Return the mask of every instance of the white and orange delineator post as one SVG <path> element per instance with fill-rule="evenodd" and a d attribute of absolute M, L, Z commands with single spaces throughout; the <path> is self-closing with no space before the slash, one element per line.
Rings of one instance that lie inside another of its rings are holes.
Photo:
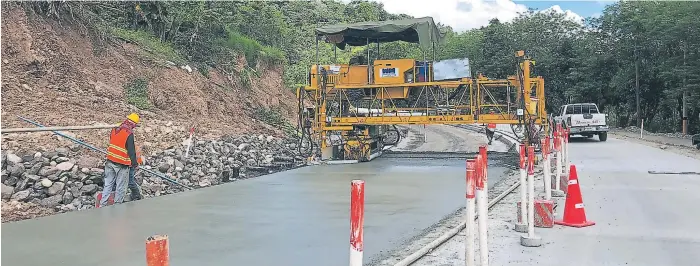
<path fill-rule="evenodd" d="M 534 226 L 535 225 L 534 220 L 534 157 L 535 155 L 534 150 L 534 146 L 530 145 L 528 148 L 528 175 L 527 179 L 528 195 L 528 200 L 527 204 L 528 212 L 528 230 L 527 234 L 521 236 L 521 245 L 528 247 L 536 247 L 541 246 L 541 238 L 535 235 Z"/>
<path fill-rule="evenodd" d="M 514 228 L 516 232 L 525 233 L 527 232 L 527 212 L 525 207 L 527 202 L 527 192 L 526 175 L 527 177 L 526 168 L 526 148 L 524 144 L 519 144 L 519 151 L 520 161 L 519 165 L 520 171 L 520 202 L 515 204 L 519 206 L 516 210 L 516 218 L 515 228 Z"/>
<path fill-rule="evenodd" d="M 486 146 L 479 146 L 479 154 L 477 157 L 477 174 L 476 191 L 478 199 L 477 200 L 479 238 L 479 248 L 480 252 L 481 266 L 487 266 L 489 261 L 488 256 L 488 235 L 487 231 L 488 227 L 488 173 L 487 169 L 488 167 L 488 160 Z"/>
<path fill-rule="evenodd" d="M 554 134 L 554 147 L 556 156 L 555 161 L 556 167 L 554 177 L 554 187 L 552 191 L 552 196 L 557 197 L 562 197 L 566 194 L 561 190 L 562 170 L 563 153 L 562 136 L 563 136 L 562 131 L 561 124 L 557 124 Z"/>
<path fill-rule="evenodd" d="M 351 196 L 350 219 L 351 228 L 350 237 L 350 259 L 349 266 L 363 266 L 363 234 L 364 212 L 364 186 L 365 182 L 362 180 L 353 180 L 351 183 Z"/>
<path fill-rule="evenodd" d="M 564 165 L 565 173 L 568 181 L 568 179 L 570 172 L 570 167 L 571 163 L 569 155 L 569 151 L 570 145 L 569 147 L 570 137 L 570 128 L 567 128 L 564 132 L 565 153 L 564 157 L 565 161 Z"/>
<path fill-rule="evenodd" d="M 542 147 L 541 149 L 543 161 L 543 171 L 544 179 L 543 177 L 545 192 L 545 200 L 551 200 L 552 192 L 551 181 L 552 181 L 551 177 L 550 155 L 550 139 L 547 135 L 543 141 L 542 139 Z"/>
<path fill-rule="evenodd" d="M 188 158 L 190 149 L 192 144 L 194 131 L 194 127 L 193 126 L 190 130 L 190 134 L 187 142 L 187 146 L 185 156 L 185 158 Z"/>
<path fill-rule="evenodd" d="M 477 163 L 475 159 L 468 159 L 466 163 L 466 218 L 465 225 L 466 223 L 465 231 L 466 235 L 465 250 L 465 266 L 476 266 L 475 253 L 475 248 L 476 232 L 475 228 L 476 208 L 476 199 L 475 194 L 477 173 L 476 175 L 477 167 Z"/>
<path fill-rule="evenodd" d="M 168 235 L 155 235 L 148 238 L 146 242 L 146 258 L 147 266 L 169 266 L 169 250 Z"/>

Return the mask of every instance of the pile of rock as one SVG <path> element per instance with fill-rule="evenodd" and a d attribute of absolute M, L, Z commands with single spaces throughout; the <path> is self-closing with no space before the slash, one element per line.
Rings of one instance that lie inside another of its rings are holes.
<path fill-rule="evenodd" d="M 195 141 L 190 149 L 189 156 L 185 157 L 187 145 L 186 141 L 177 147 L 172 147 L 161 152 L 153 155 L 146 162 L 145 168 L 156 170 L 187 186 L 194 187 L 206 187 L 240 179 L 253 177 L 289 169 L 305 164 L 304 158 L 297 155 L 297 142 L 290 140 L 285 140 L 271 136 L 258 135 L 235 137 L 226 136 L 220 139 L 207 141 L 201 140 Z M 173 185 L 156 176 L 145 174 L 142 183 L 142 189 L 146 195 L 158 195 L 171 193 L 182 190 L 180 186 Z"/>
<path fill-rule="evenodd" d="M 67 148 L 58 148 L 54 151 L 29 153 L 22 155 L 12 153 L 2 154 L 2 198 L 23 202 L 30 202 L 42 206 L 50 208 L 61 206 L 65 210 L 73 210 L 82 208 L 91 199 L 103 183 L 102 177 L 103 169 L 99 167 L 99 159 L 82 158 L 79 163 L 69 158 L 71 150 Z"/>
<path fill-rule="evenodd" d="M 145 168 L 160 172 L 182 184 L 195 188 L 206 187 L 245 178 L 253 177 L 305 165 L 304 159 L 296 154 L 297 147 L 295 141 L 282 139 L 271 136 L 257 135 L 259 136 L 224 137 L 217 140 L 200 140 L 193 143 L 190 149 L 189 156 L 185 157 L 186 142 L 161 151 L 152 152 L 146 159 Z M 102 190 L 104 158 L 86 154 L 79 155 L 81 148 L 74 145 L 69 148 L 58 148 L 53 151 L 29 152 L 2 152 L 2 201 L 14 201 L 34 204 L 60 212 L 90 208 L 94 207 L 96 194 Z M 181 187 L 171 184 L 156 176 L 142 172 L 136 176 L 145 197 L 151 197 L 183 191 Z"/>

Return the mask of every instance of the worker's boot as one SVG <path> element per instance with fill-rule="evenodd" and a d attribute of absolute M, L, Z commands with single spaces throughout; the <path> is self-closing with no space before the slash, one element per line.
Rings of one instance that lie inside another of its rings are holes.
<path fill-rule="evenodd" d="M 132 201 L 141 200 L 143 198 L 139 189 L 137 188 L 131 188 L 131 196 L 130 196 Z"/>

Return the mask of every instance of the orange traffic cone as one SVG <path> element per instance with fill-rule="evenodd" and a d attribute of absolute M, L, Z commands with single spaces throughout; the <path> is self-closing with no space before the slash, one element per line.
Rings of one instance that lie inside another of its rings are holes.
<path fill-rule="evenodd" d="M 584 205 L 582 198 L 575 165 L 571 164 L 568 185 L 568 192 L 566 196 L 566 200 L 563 218 L 561 221 L 555 221 L 555 224 L 576 227 L 582 227 L 594 225 L 595 222 L 586 220 Z"/>

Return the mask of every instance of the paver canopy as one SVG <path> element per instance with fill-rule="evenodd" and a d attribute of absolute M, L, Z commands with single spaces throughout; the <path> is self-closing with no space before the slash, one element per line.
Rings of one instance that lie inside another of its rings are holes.
<path fill-rule="evenodd" d="M 316 28 L 316 34 L 325 36 L 327 41 L 334 44 L 339 48 L 344 49 L 346 45 L 357 46 L 362 46 L 367 44 L 367 38 L 371 42 L 381 42 L 379 43 L 398 41 L 403 41 L 413 43 L 418 43 L 424 51 L 431 48 L 433 43 L 442 43 L 444 34 L 439 31 L 434 21 L 431 17 L 385 21 L 364 22 L 351 24 L 342 24 L 332 25 Z"/>

